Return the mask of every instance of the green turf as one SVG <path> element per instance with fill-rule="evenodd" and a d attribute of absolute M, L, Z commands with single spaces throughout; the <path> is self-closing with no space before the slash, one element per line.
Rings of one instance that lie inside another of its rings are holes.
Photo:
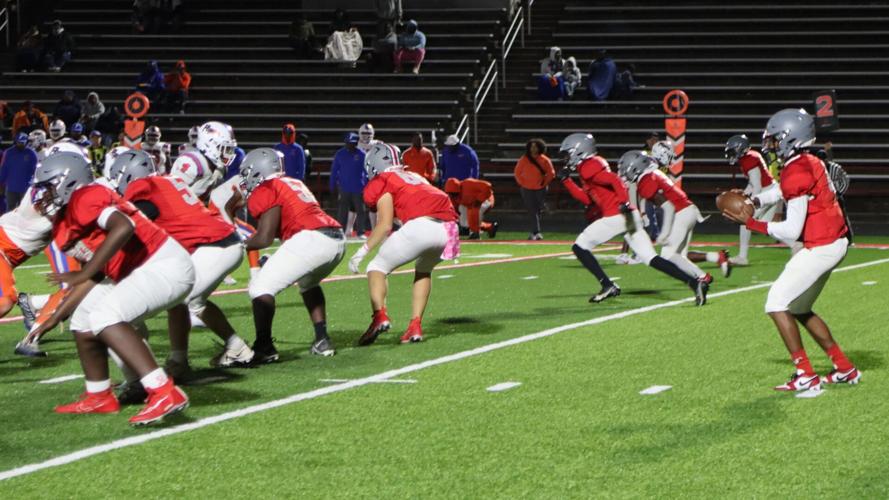
<path fill-rule="evenodd" d="M 592 496 L 885 497 L 889 489 L 886 378 L 888 264 L 835 274 L 817 307 L 834 328 L 840 342 L 866 374 L 862 386 L 831 389 L 815 400 L 800 400 L 769 390 L 788 376 L 792 367 L 762 307 L 767 288 L 716 298 L 702 310 L 685 304 L 584 328 L 404 375 L 416 384 L 373 384 L 94 457 L 0 483 L 0 497 L 250 497 L 588 497 Z M 390 305 L 395 331 L 370 348 L 351 347 L 370 319 L 363 279 L 326 284 L 331 334 L 340 351 L 334 359 L 309 358 L 310 324 L 295 291 L 284 292 L 274 327 L 284 362 L 254 370 L 217 371 L 203 368 L 217 349 L 208 331 L 195 332 L 191 358 L 200 378 L 219 376 L 225 380 L 186 388 L 193 402 L 188 412 L 162 428 L 330 385 L 318 379 L 355 379 L 569 323 L 690 296 L 685 288 L 643 266 L 605 266 L 625 290 L 620 298 L 595 306 L 586 303 L 596 283 L 574 260 L 547 259 L 438 271 L 433 296 L 424 324 L 428 342 L 404 346 L 394 343 L 408 316 L 410 275 L 392 276 Z M 53 405 L 70 400 L 80 392 L 82 381 L 40 386 L 39 380 L 80 372 L 72 343 L 65 334 L 53 334 L 49 359 L 27 360 L 7 354 L 0 356 L 0 420 L 7 426 L 0 438 L 0 471 L 152 430 L 125 426 L 135 407 L 112 416 L 59 416 L 50 412 Z M 714 292 L 774 279 L 787 257 L 786 249 L 753 249 L 754 267 L 738 269 L 729 280 L 718 279 Z M 567 246 L 466 245 L 461 263 L 472 262 L 471 254 L 529 255 L 568 251 Z M 234 294 L 216 300 L 245 338 L 252 339 L 250 308 L 245 294 Z M 853 249 L 843 266 L 889 257 L 885 250 Z M 163 318 L 150 321 L 157 356 L 166 355 Z M 0 326 L 8 354 L 23 329 L 17 324 Z M 36 287 L 39 277 L 32 269 L 18 272 L 20 288 Z M 484 388 L 508 380 L 524 384 L 503 393 L 488 393 Z M 673 385 L 672 391 L 640 397 L 638 391 L 655 384 Z M 810 353 L 819 370 L 828 369 L 825 357 L 812 347 Z M 570 239 L 572 235 L 547 235 L 553 239 Z"/>

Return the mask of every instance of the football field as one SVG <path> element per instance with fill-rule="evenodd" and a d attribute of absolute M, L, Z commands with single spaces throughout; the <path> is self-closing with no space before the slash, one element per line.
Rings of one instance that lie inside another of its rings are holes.
<path fill-rule="evenodd" d="M 464 244 L 459 263 L 445 262 L 433 275 L 432 298 L 424 320 L 425 342 L 400 346 L 398 339 L 409 320 L 411 273 L 390 276 L 389 310 L 394 328 L 369 347 L 354 347 L 370 320 L 366 279 L 349 276 L 344 262 L 325 286 L 330 334 L 339 351 L 332 359 L 308 355 L 313 329 L 295 288 L 280 294 L 274 332 L 282 362 L 253 369 L 216 370 L 207 366 L 220 347 L 209 330 L 195 329 L 191 343 L 192 377 L 184 388 L 191 399 L 190 409 L 156 426 L 133 429 L 126 422 L 139 408 L 126 406 L 118 415 L 56 415 L 53 406 L 72 401 L 84 388 L 71 334 L 57 331 L 45 337 L 46 359 L 27 359 L 11 354 L 24 329 L 18 320 L 0 324 L 0 498 L 346 498 L 460 498 L 665 497 L 872 498 L 889 496 L 889 238 L 861 238 L 829 281 L 815 308 L 832 328 L 838 342 L 863 373 L 861 385 L 826 388 L 818 397 L 805 399 L 771 390 L 788 379 L 793 367 L 772 322 L 762 311 L 767 291 L 789 257 L 787 249 L 763 246 L 750 250 L 751 267 L 738 268 L 725 280 L 711 263 L 700 265 L 716 277 L 708 305 L 698 309 L 688 288 L 643 265 L 615 265 L 616 245 L 602 247 L 604 268 L 624 290 L 622 296 L 597 305 L 586 302 L 599 286 L 570 253 L 570 243 L 487 242 Z M 248 271 L 242 266 L 234 286 L 224 286 L 216 301 L 244 339 L 253 342 L 252 308 L 245 292 Z M 20 291 L 51 290 L 42 277 L 49 269 L 41 255 L 16 272 Z M 152 348 L 162 363 L 168 351 L 165 313 L 149 321 Z M 830 371 L 829 360 L 804 333 L 804 342 L 818 373 Z M 696 238 L 696 242 L 737 240 L 737 234 Z M 553 240 L 573 240 L 573 235 L 546 234 Z"/>

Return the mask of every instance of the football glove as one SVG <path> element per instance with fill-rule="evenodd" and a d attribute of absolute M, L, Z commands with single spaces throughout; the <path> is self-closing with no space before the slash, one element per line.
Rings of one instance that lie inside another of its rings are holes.
<path fill-rule="evenodd" d="M 360 265 L 362 261 L 369 251 L 367 244 L 365 243 L 352 257 L 349 261 L 348 267 L 350 271 L 354 274 L 358 274 L 360 270 Z"/>

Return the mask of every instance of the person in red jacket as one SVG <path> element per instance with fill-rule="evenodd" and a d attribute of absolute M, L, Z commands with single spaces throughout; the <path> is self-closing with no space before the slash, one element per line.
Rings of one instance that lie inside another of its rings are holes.
<path fill-rule="evenodd" d="M 137 373 L 148 394 L 145 407 L 128 421 L 135 426 L 149 424 L 188 407 L 188 397 L 158 365 L 148 346 L 132 325 L 136 321 L 181 302 L 193 286 L 195 275 L 191 260 L 182 246 L 111 189 L 100 183 L 93 183 L 93 176 L 87 160 L 75 153 L 62 152 L 47 158 L 36 171 L 34 182 L 36 204 L 41 213 L 53 217 L 53 239 L 60 248 L 83 263 L 81 271 L 49 275 L 49 280 L 71 286 L 71 293 L 47 321 L 35 328 L 38 334 L 52 329 L 64 318 L 70 316 L 70 329 L 73 333 L 86 380 L 86 391 L 77 402 L 56 407 L 56 413 L 117 413 L 120 403 L 112 392 L 107 362 L 109 354 L 119 357 L 124 364 Z"/>
<path fill-rule="evenodd" d="M 566 161 L 558 176 L 573 197 L 585 205 L 596 203 L 601 209 L 603 217 L 590 224 L 577 238 L 571 249 L 582 265 L 594 275 L 602 286 L 601 291 L 590 298 L 590 302 L 597 303 L 620 295 L 621 290 L 606 274 L 591 251 L 597 246 L 621 235 L 643 262 L 667 275 L 685 283 L 694 291 L 697 306 L 706 304 L 706 295 L 709 287 L 708 283 L 684 272 L 671 262 L 658 256 L 643 226 L 638 210 L 630 204 L 627 189 L 616 173 L 612 172 L 606 160 L 597 154 L 596 142 L 591 134 L 577 133 L 565 137 L 559 150 Z M 569 178 L 576 169 L 582 182 L 583 190 Z"/>
<path fill-rule="evenodd" d="M 822 384 L 858 384 L 862 375 L 849 360 L 833 337 L 827 324 L 812 308 L 835 267 L 844 259 L 849 243 L 849 232 L 844 213 L 837 200 L 833 183 L 824 163 L 805 149 L 815 141 L 815 125 L 812 116 L 800 109 L 785 109 L 771 116 L 763 136 L 763 147 L 774 150 L 784 163 L 780 181 L 780 190 L 760 193 L 751 199 L 756 207 L 766 206 L 783 198 L 786 202 L 785 220 L 777 222 L 761 221 L 742 213 L 723 212 L 726 217 L 754 231 L 782 240 L 802 240 L 804 248 L 793 255 L 769 290 L 765 310 L 775 324 L 795 366 L 795 371 L 788 382 L 774 387 L 780 391 L 820 390 Z M 803 346 L 798 324 L 802 324 L 832 362 L 834 369 L 822 378 L 815 372 Z"/>
<path fill-rule="evenodd" d="M 370 180 L 363 192 L 364 201 L 370 210 L 378 214 L 377 224 L 366 242 L 349 261 L 349 270 L 357 275 L 362 259 L 379 245 L 381 249 L 367 267 L 367 272 L 373 317 L 369 327 L 359 340 L 359 345 L 365 346 L 373 343 L 381 333 L 388 331 L 391 326 L 386 307 L 387 277 L 392 271 L 409 262 L 416 261 L 413 290 L 412 317 L 407 329 L 400 339 L 401 343 L 423 341 L 422 319 L 431 291 L 431 272 L 440 261 L 457 258 L 459 251 L 459 238 L 456 213 L 447 195 L 431 185 L 421 176 L 403 169 L 398 148 L 389 144 L 377 144 L 368 152 L 365 163 Z M 395 217 L 402 222 L 401 228 L 390 235 Z"/>
<path fill-rule="evenodd" d="M 490 238 L 495 238 L 499 224 L 498 222 L 484 222 L 484 214 L 490 209 L 494 207 L 494 196 L 492 187 L 489 182 L 471 178 L 461 181 L 455 178 L 449 178 L 445 185 L 445 191 L 449 196 L 456 210 L 461 206 L 465 207 L 469 229 L 469 240 L 475 240 L 480 239 L 480 231 L 486 231 Z"/>

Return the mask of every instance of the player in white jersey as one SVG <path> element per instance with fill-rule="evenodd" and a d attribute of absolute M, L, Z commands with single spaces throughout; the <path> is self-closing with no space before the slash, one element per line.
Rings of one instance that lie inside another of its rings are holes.
<path fill-rule="evenodd" d="M 154 160 L 159 170 L 163 173 L 169 173 L 171 165 L 171 144 L 161 141 L 161 131 L 159 127 L 155 126 L 151 126 L 145 131 L 144 138 L 142 145 L 142 150 L 149 154 Z"/>
<path fill-rule="evenodd" d="M 28 146 L 36 152 L 38 157 L 38 162 L 40 162 L 46 157 L 47 149 L 47 136 L 44 130 L 38 129 L 31 132 L 28 137 Z"/>
<path fill-rule="evenodd" d="M 359 129 L 359 141 L 356 147 L 366 154 L 370 152 L 376 144 L 383 144 L 383 141 L 375 139 L 375 131 L 373 125 L 369 123 L 363 123 Z M 348 214 L 346 232 L 347 238 L 352 232 L 357 213 L 350 211 Z M 369 212 L 368 215 L 371 230 L 376 226 L 376 212 Z M 358 235 L 359 238 L 364 235 Z"/>

